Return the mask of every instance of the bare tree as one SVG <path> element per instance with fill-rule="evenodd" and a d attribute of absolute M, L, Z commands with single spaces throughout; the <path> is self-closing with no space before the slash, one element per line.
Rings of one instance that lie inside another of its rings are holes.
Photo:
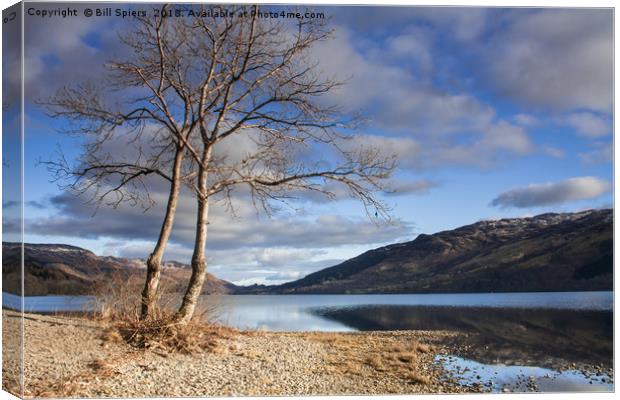
<path fill-rule="evenodd" d="M 360 199 L 369 214 L 379 213 L 387 218 L 387 208 L 374 194 L 382 190 L 395 165 L 393 156 L 382 157 L 378 149 L 350 145 L 345 131 L 355 126 L 355 120 L 344 116 L 337 107 L 327 105 L 326 95 L 340 86 L 340 82 L 325 76 L 310 52 L 316 44 L 330 38 L 332 33 L 323 20 L 300 19 L 284 21 L 260 18 L 258 6 L 228 7 L 226 16 L 213 18 L 213 11 L 221 11 L 220 6 L 189 6 L 194 18 L 143 18 L 124 42 L 137 54 L 130 60 L 110 63 L 116 87 L 134 88 L 136 92 L 125 112 L 102 105 L 100 98 L 82 90 L 78 97 L 67 90 L 48 103 L 57 110 L 54 115 L 81 121 L 80 132 L 94 134 L 97 139 L 88 147 L 79 169 L 55 168 L 77 179 L 77 190 L 90 190 L 91 183 L 108 189 L 98 193 L 95 200 L 100 202 L 111 194 L 117 199 L 134 199 L 148 191 L 142 178 L 150 173 L 162 176 L 171 182 L 167 211 L 156 248 L 150 259 L 143 299 L 143 315 L 148 316 L 152 297 L 156 291 L 161 257 L 172 228 L 180 184 L 185 184 L 194 192 L 197 202 L 196 232 L 192 262 L 192 274 L 180 308 L 175 316 L 176 323 L 185 324 L 192 318 L 206 275 L 206 248 L 210 201 L 224 202 L 232 211 L 235 193 L 248 196 L 257 208 L 270 213 L 277 201 L 287 201 L 293 193 L 306 190 L 319 192 L 329 197 L 336 196 L 324 183 L 332 181 L 345 186 L 353 197 Z M 138 136 L 148 122 L 158 128 L 157 151 L 151 150 L 130 164 L 114 163 L 108 168 L 109 159 L 98 156 L 109 133 L 124 125 L 132 126 Z M 233 158 L 225 150 L 243 139 L 251 144 L 241 157 Z M 109 178 L 115 178 L 116 185 L 110 185 Z"/>
<path fill-rule="evenodd" d="M 192 47 L 198 56 L 196 67 L 209 71 L 217 71 L 216 75 L 206 74 L 207 78 L 195 90 L 199 100 L 197 106 L 198 134 L 192 138 L 192 146 L 201 157 L 191 159 L 192 169 L 198 172 L 191 182 L 197 198 L 196 235 L 192 260 L 192 275 L 176 319 L 177 323 L 187 323 L 192 316 L 206 275 L 206 253 L 209 204 L 211 199 L 222 200 L 231 205 L 232 192 L 241 186 L 248 189 L 254 204 L 269 212 L 274 200 L 286 200 L 291 190 L 314 190 L 333 197 L 324 184 L 328 179 L 347 186 L 352 195 L 362 200 L 365 206 L 385 215 L 387 207 L 374 196 L 395 167 L 393 157 L 382 158 L 376 148 L 345 150 L 342 145 L 346 138 L 337 129 L 350 127 L 352 123 L 343 119 L 336 107 L 324 105 L 324 96 L 342 84 L 323 75 L 311 57 L 311 50 L 316 43 L 329 39 L 332 33 L 321 20 L 298 19 L 290 24 L 259 18 L 259 7 L 241 7 L 228 16 L 217 20 L 197 19 L 190 26 L 191 37 L 197 42 Z M 239 135 L 250 138 L 254 147 L 239 160 L 231 160 L 219 150 L 228 141 L 238 140 Z"/>
<path fill-rule="evenodd" d="M 71 122 L 66 129 L 67 133 L 87 136 L 82 156 L 77 163 L 69 163 L 62 155 L 57 160 L 46 162 L 59 182 L 71 182 L 64 187 L 83 195 L 90 195 L 90 202 L 117 207 L 125 200 L 146 207 L 153 205 L 145 179 L 148 175 L 156 175 L 168 181 L 170 185 L 165 214 L 156 244 L 147 261 L 147 275 L 142 296 L 141 313 L 143 318 L 150 317 L 155 303 L 160 279 L 162 258 L 172 230 L 183 177 L 183 163 L 190 134 L 197 124 L 191 113 L 191 99 L 178 93 L 172 74 L 186 68 L 187 64 L 173 54 L 163 57 L 164 45 L 161 38 L 166 22 L 165 18 L 159 17 L 152 20 L 146 19 L 139 20 L 135 31 L 125 35 L 120 39 L 135 52 L 130 60 L 110 62 L 106 67 L 110 74 L 105 85 L 98 87 L 87 85 L 63 88 L 54 96 L 39 103 L 47 107 L 49 116 Z M 130 153 L 125 159 L 120 159 L 117 148 L 108 149 L 118 135 L 123 135 L 125 145 L 129 145 Z M 153 133 L 143 141 L 144 132 L 147 127 Z M 164 4 L 159 14 L 164 16 L 167 9 Z M 146 153 L 143 148 L 145 141 L 148 148 Z"/>

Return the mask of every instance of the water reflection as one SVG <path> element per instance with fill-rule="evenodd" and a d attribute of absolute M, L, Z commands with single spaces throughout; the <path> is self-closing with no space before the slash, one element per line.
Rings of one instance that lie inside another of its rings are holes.
<path fill-rule="evenodd" d="M 217 310 L 217 319 L 224 324 L 244 329 L 262 329 L 276 331 L 339 331 L 362 330 L 447 330 L 468 333 L 467 345 L 461 347 L 461 354 L 484 363 L 501 363 L 555 367 L 566 361 L 582 363 L 611 365 L 613 342 L 612 316 L 613 292 L 571 293 L 529 293 L 426 295 L 274 295 L 252 296 L 204 296 L 203 303 Z M 84 296 L 40 296 L 24 298 L 26 312 L 85 311 L 92 305 L 92 299 Z M 3 307 L 17 309 L 21 307 L 21 297 L 3 292 Z"/>
<path fill-rule="evenodd" d="M 338 322 L 312 313 L 308 304 L 302 301 L 295 301 L 293 297 L 285 296 L 204 296 L 203 303 L 210 303 L 212 308 L 217 310 L 216 320 L 226 325 L 244 329 L 278 331 L 351 331 L 355 329 Z"/>
<path fill-rule="evenodd" d="M 530 391 L 549 392 L 606 392 L 613 391 L 614 387 L 611 377 L 605 373 L 587 375 L 580 371 L 574 370 L 557 371 L 533 366 L 512 366 L 484 364 L 454 356 L 438 356 L 436 360 L 442 363 L 448 377 L 454 378 L 462 386 L 482 387 L 486 390 L 494 392 L 526 392 Z"/>
<path fill-rule="evenodd" d="M 520 381 L 513 373 L 525 368 L 541 391 L 557 391 L 562 388 L 610 390 L 611 382 L 586 382 L 576 369 L 592 370 L 591 366 L 597 366 L 596 372 L 613 366 L 613 292 L 565 292 L 561 293 L 507 293 L 395 295 L 258 295 L 203 296 L 201 306 L 215 311 L 209 315 L 225 324 L 243 329 L 260 329 L 276 331 L 437 330 L 455 331 L 461 333 L 445 343 L 452 352 L 461 356 L 451 359 L 461 380 L 468 377 L 462 366 L 480 365 L 504 377 L 504 381 L 514 385 L 513 390 L 520 390 Z M 93 299 L 81 296 L 42 296 L 24 298 L 25 312 L 87 311 L 91 309 Z M 3 307 L 17 309 L 21 307 L 21 297 L 3 292 Z M 173 308 L 180 299 L 176 296 L 169 303 Z M 481 376 L 483 382 L 486 375 L 477 372 L 474 377 Z M 551 382 L 545 375 L 554 376 Z M 445 366 L 449 370 L 450 364 L 446 362 Z"/>
<path fill-rule="evenodd" d="M 333 308 L 318 308 L 313 310 L 314 314 L 343 324 L 357 330 L 447 330 L 467 333 L 466 337 L 456 339 L 460 353 L 476 361 L 488 364 L 535 365 L 543 367 L 556 368 L 572 363 L 611 366 L 613 361 L 613 313 L 608 311 L 589 311 L 530 309 L 499 309 L 495 308 L 391 306 L 367 306 L 365 307 Z"/>

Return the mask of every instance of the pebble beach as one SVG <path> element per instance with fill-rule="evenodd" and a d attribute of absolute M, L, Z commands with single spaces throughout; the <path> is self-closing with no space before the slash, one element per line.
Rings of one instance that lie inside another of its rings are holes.
<path fill-rule="evenodd" d="M 111 340 L 105 325 L 89 318 L 27 314 L 24 319 L 25 329 L 25 397 L 130 397 L 303 395 L 354 394 L 397 394 L 462 392 L 468 390 L 442 378 L 443 371 L 434 357 L 447 351 L 445 345 L 456 334 L 447 332 L 405 331 L 342 333 L 317 332 L 297 333 L 280 333 L 253 331 L 231 331 L 219 338 L 210 349 L 187 354 L 156 349 L 138 349 L 119 341 Z M 20 392 L 15 373 L 18 369 L 14 340 L 5 340 L 3 369 L 4 373 L 3 388 L 14 393 Z M 3 333 L 6 338 L 19 336 L 19 314 L 3 309 Z"/>

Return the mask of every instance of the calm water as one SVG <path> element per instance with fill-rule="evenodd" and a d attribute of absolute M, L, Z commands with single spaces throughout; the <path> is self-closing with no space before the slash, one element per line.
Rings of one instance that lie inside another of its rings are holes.
<path fill-rule="evenodd" d="M 492 391 L 523 391 L 533 387 L 540 391 L 571 391 L 614 390 L 610 377 L 604 373 L 594 378 L 588 377 L 577 370 L 566 370 L 566 365 L 599 365 L 605 369 L 613 367 L 613 292 L 565 292 L 559 293 L 422 294 L 418 295 L 308 295 L 204 296 L 203 302 L 217 310 L 213 319 L 236 328 L 278 331 L 354 331 L 377 330 L 448 330 L 466 333 L 466 343 L 459 342 L 461 356 L 449 355 L 439 359 L 448 373 L 456 375 L 462 384 L 483 384 Z M 25 311 L 36 312 L 85 311 L 92 303 L 92 298 L 69 296 L 25 297 Z M 3 306 L 11 308 L 20 308 L 21 298 L 3 292 Z"/>
<path fill-rule="evenodd" d="M 448 310 L 444 318 L 453 313 L 459 313 L 453 308 L 527 309 L 589 311 L 611 311 L 613 307 L 613 292 L 562 292 L 553 293 L 412 294 L 398 295 L 242 295 L 204 296 L 202 301 L 218 307 L 218 319 L 222 322 L 242 329 L 260 329 L 278 331 L 342 331 L 384 329 L 421 329 L 416 326 L 407 327 L 399 316 L 392 316 L 381 325 L 364 323 L 365 319 L 361 315 L 358 321 L 345 320 L 333 317 L 345 311 L 356 312 L 365 309 L 374 314 L 380 311 L 391 313 L 398 311 L 405 319 L 413 310 L 417 313 L 427 307 L 442 307 Z M 92 304 L 92 298 L 88 296 L 29 296 L 24 298 L 24 310 L 30 312 L 87 311 Z M 21 297 L 3 292 L 3 306 L 15 309 L 21 308 Z"/>
<path fill-rule="evenodd" d="M 418 326 L 410 326 L 402 323 L 412 312 L 423 312 L 426 307 L 440 307 L 446 309 L 446 319 L 451 314 L 460 314 L 455 308 L 480 308 L 517 310 L 524 309 L 611 311 L 613 307 L 613 292 L 566 292 L 564 293 L 505 293 L 459 294 L 383 295 L 279 295 L 206 297 L 206 301 L 219 305 L 220 313 L 218 319 L 222 322 L 238 328 L 283 331 L 341 331 L 362 330 L 425 329 Z M 377 316 L 395 312 L 380 327 L 375 324 L 367 324 L 368 316 Z"/>
<path fill-rule="evenodd" d="M 489 391 L 494 392 L 527 392 L 531 391 L 542 392 L 608 392 L 613 391 L 614 387 L 609 375 L 604 373 L 597 375 L 588 375 L 578 370 L 570 369 L 561 371 L 533 366 L 494 364 L 485 364 L 459 357 L 451 356 L 439 356 L 435 359 L 443 364 L 447 375 L 455 378 L 462 386 L 481 385 Z"/>

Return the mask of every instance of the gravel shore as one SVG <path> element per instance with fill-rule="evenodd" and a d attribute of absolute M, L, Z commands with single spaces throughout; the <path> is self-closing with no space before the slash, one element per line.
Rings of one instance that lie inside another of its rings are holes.
<path fill-rule="evenodd" d="M 141 350 L 107 338 L 105 326 L 85 318 L 56 316 L 25 315 L 25 395 L 40 397 L 130 397 L 304 395 L 347 394 L 393 394 L 459 392 L 465 390 L 442 379 L 442 369 L 433 360 L 437 354 L 447 351 L 445 345 L 456 334 L 447 332 L 404 331 L 349 333 L 291 333 L 233 332 L 218 339 L 214 349 L 190 354 L 173 353 L 161 350 Z M 3 309 L 4 334 L 18 333 L 19 314 Z M 10 345 L 3 348 L 5 378 L 17 369 L 14 350 Z M 15 391 L 16 385 L 6 378 L 3 382 L 4 389 Z M 14 344 L 18 341 L 5 341 Z"/>

